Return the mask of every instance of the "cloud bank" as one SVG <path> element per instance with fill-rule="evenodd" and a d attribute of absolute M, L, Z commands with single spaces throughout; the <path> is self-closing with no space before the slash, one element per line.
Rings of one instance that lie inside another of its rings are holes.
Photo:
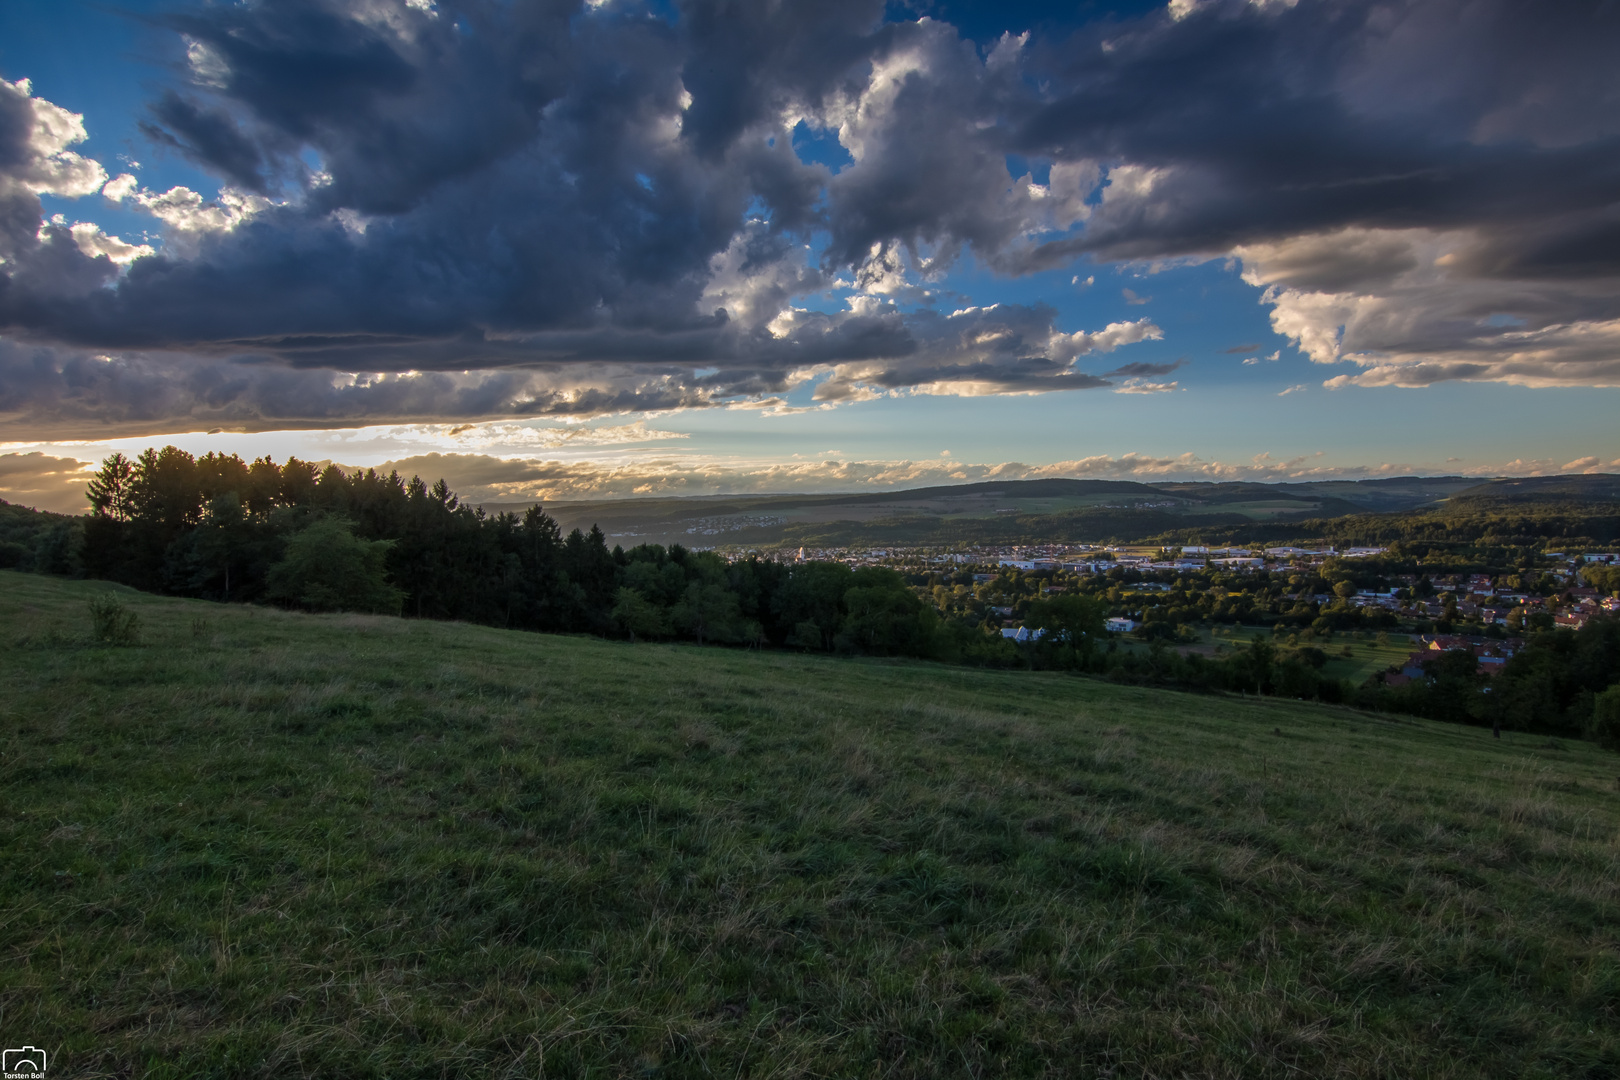
<path fill-rule="evenodd" d="M 77 152 L 88 120 L 35 96 L 26 78 L 0 84 L 0 421 L 45 435 L 212 424 L 260 427 L 581 415 L 748 404 L 787 408 L 779 396 L 814 382 L 814 400 L 830 406 L 888 393 L 1013 394 L 1096 388 L 1155 394 L 1178 386 L 1100 359 L 1164 332 L 1148 318 L 1073 328 L 1040 303 L 947 311 L 935 283 L 964 259 L 1011 277 L 1083 261 L 1232 259 L 1271 307 L 1273 327 L 1323 365 L 1346 365 L 1327 385 L 1421 386 L 1456 378 L 1550 385 L 1620 386 L 1620 36 L 1620 10 L 1606 4 L 1527 5 L 1506 0 L 1181 0 L 1146 15 L 973 43 L 946 20 L 886 21 L 883 0 L 740 4 L 464 0 L 287 0 L 279 4 L 198 6 L 164 18 L 185 49 L 186 72 L 146 104 L 145 137 L 218 177 L 218 191 L 149 190 Z M 41 195 L 149 214 L 162 242 L 128 243 L 90 221 L 43 215 Z"/>
<path fill-rule="evenodd" d="M 1279 459 L 1266 452 L 1246 460 L 1220 461 L 1189 452 L 1165 457 L 1143 454 L 1099 455 L 1045 464 L 960 462 L 947 457 L 928 460 L 850 460 L 831 452 L 820 460 L 756 461 L 654 450 L 616 458 L 515 458 L 475 452 L 428 452 L 396 458 L 375 466 L 381 472 L 443 480 L 467 502 L 475 504 L 575 501 L 639 497 L 878 491 L 988 481 L 1060 477 L 1135 480 L 1147 483 L 1179 481 L 1260 482 L 1347 480 L 1440 473 L 1486 477 L 1620 471 L 1620 460 L 1591 455 L 1571 461 L 1522 459 L 1473 465 L 1396 462 L 1356 465 L 1328 465 L 1319 453 Z M 0 499 L 61 512 L 84 512 L 84 487 L 94 463 L 37 452 L 0 454 Z M 670 433 L 597 427 L 598 435 L 563 442 L 565 448 L 658 439 Z M 473 433 L 466 446 L 494 437 L 510 444 L 510 432 Z"/>

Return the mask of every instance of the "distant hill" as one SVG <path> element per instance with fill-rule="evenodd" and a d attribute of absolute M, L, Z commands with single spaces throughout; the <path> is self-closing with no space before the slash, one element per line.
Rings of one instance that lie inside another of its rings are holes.
<path fill-rule="evenodd" d="M 1212 536 L 1251 533 L 1256 541 L 1297 536 L 1296 523 L 1327 521 L 1361 515 L 1547 503 L 1620 503 L 1620 476 L 1584 476 L 1483 480 L 1462 476 L 1385 478 L 1291 483 L 1138 481 L 1056 478 L 980 482 L 880 492 L 709 496 L 550 503 L 545 508 L 565 530 L 600 525 L 610 542 L 627 546 L 643 543 L 754 547 L 1011 543 L 1034 538 L 1060 542 L 1092 542 L 1210 531 Z M 484 509 L 521 511 L 531 504 L 498 503 Z"/>
<path fill-rule="evenodd" d="M 1620 502 L 1620 474 L 1584 474 L 1545 477 L 1505 478 L 1471 486 L 1457 493 L 1456 499 L 1504 504 L 1523 503 L 1573 503 Z"/>

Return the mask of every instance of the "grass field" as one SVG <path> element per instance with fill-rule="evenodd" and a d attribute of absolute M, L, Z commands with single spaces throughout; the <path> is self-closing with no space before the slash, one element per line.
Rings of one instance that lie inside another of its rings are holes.
<path fill-rule="evenodd" d="M 49 1076 L 240 1077 L 1609 1077 L 1620 1075 L 1620 758 L 1591 747 L 1268 700 L 1193 697 L 1061 676 L 608 642 L 360 616 L 321 617 L 123 594 L 142 622 L 140 645 L 91 646 L 86 601 L 107 587 L 0 572 L 0 843 L 10 883 L 0 923 L 0 1038 L 52 1052 Z"/>
<path fill-rule="evenodd" d="M 1359 685 L 1372 675 L 1391 666 L 1400 667 L 1420 645 L 1409 634 L 1392 632 L 1385 635 L 1389 643 L 1380 645 L 1377 640 L 1378 635 L 1371 632 L 1357 634 L 1339 633 L 1328 639 L 1316 639 L 1300 642 L 1322 649 L 1329 658 L 1322 670 L 1324 675 Z M 1221 644 L 1228 648 L 1241 647 L 1254 640 L 1286 643 L 1290 638 L 1285 634 L 1280 640 L 1267 627 L 1223 626 L 1199 628 L 1200 642 L 1205 645 Z M 1346 657 L 1342 651 L 1348 646 L 1352 654 Z"/>

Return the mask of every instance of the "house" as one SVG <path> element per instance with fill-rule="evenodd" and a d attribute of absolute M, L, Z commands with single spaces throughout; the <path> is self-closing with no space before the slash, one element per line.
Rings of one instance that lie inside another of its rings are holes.
<path fill-rule="evenodd" d="M 1124 617 L 1112 617 L 1106 620 L 1105 629 L 1111 632 L 1133 632 L 1141 625 L 1138 621 Z"/>
<path fill-rule="evenodd" d="M 1024 627 L 1004 627 L 1000 632 L 1003 637 L 1014 641 L 1019 644 L 1029 643 L 1040 640 L 1045 634 L 1044 628 L 1031 629 Z"/>
<path fill-rule="evenodd" d="M 1400 673 L 1408 680 L 1424 677 L 1423 662 L 1433 659 L 1432 654 L 1419 651 L 1411 654 L 1401 667 Z"/>

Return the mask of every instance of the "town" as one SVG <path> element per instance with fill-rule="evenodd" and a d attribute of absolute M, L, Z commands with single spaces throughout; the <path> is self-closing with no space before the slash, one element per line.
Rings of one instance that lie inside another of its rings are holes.
<path fill-rule="evenodd" d="M 1196 607 L 1207 622 L 1246 621 L 1294 626 L 1306 619 L 1319 634 L 1352 621 L 1372 627 L 1431 633 L 1436 627 L 1493 636 L 1530 629 L 1579 629 L 1598 614 L 1620 612 L 1620 597 L 1588 582 L 1612 579 L 1585 573 L 1620 568 L 1620 552 L 1543 552 L 1520 556 L 1518 563 L 1473 572 L 1416 565 L 1385 547 L 1157 547 L 1077 544 L 986 547 L 947 552 L 924 548 L 807 549 L 745 552 L 719 550 L 729 558 L 762 557 L 784 562 L 839 562 L 853 567 L 884 566 L 900 571 L 925 599 L 934 600 L 942 611 L 981 613 L 995 630 L 1015 622 L 1034 599 L 1071 590 L 1106 595 L 1111 606 L 1109 630 L 1135 633 L 1159 609 Z"/>

